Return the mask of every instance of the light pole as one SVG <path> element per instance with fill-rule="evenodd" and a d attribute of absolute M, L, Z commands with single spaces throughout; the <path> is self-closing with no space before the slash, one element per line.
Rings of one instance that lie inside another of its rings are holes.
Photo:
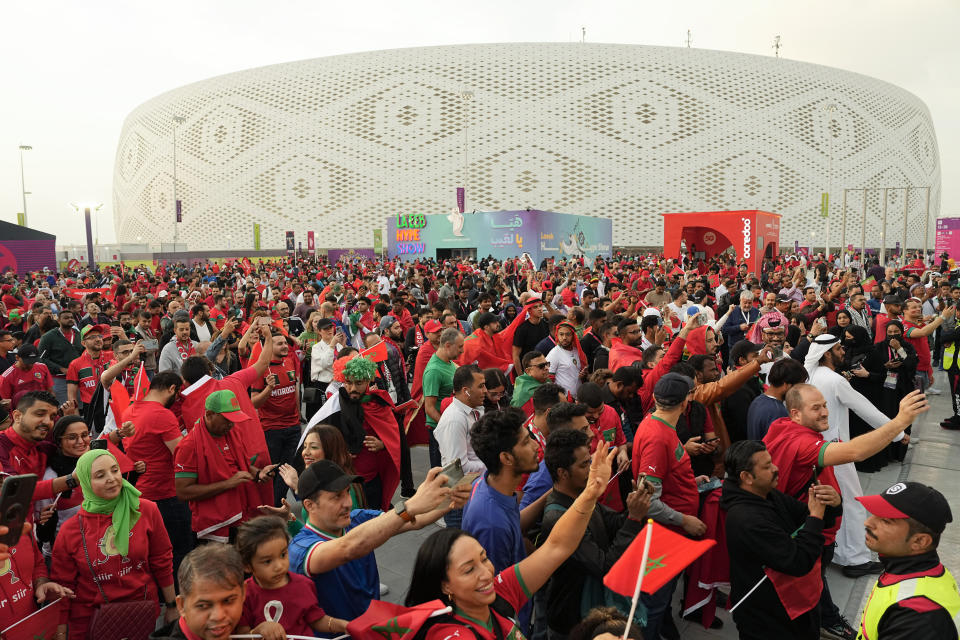
<path fill-rule="evenodd" d="M 829 155 L 828 168 L 826 222 L 825 229 L 825 247 L 824 256 L 829 262 L 829 248 L 831 239 L 830 232 L 830 200 L 832 185 L 833 159 L 833 141 L 835 137 L 834 130 L 834 119 L 833 115 L 837 109 L 836 103 L 827 104 L 825 108 L 828 114 L 828 120 L 826 129 L 828 137 L 828 155 Z"/>
<path fill-rule="evenodd" d="M 464 212 L 466 209 L 466 197 L 468 177 L 468 133 L 469 113 L 468 115 L 469 106 L 474 97 L 474 92 L 464 89 L 458 94 L 462 101 L 463 115 L 464 145 L 464 172 L 463 176 L 464 198 Z"/>
<path fill-rule="evenodd" d="M 102 208 L 103 203 L 81 203 L 77 204 L 71 203 L 71 206 L 78 212 L 83 211 L 85 219 L 85 226 L 88 260 L 88 265 L 92 272 L 96 270 L 96 263 L 94 255 L 94 248 L 92 232 L 91 215 L 91 211 L 96 212 Z"/>
<path fill-rule="evenodd" d="M 22 189 L 23 209 L 23 223 L 26 227 L 28 223 L 27 218 L 27 211 L 26 196 L 29 192 L 26 190 L 24 172 L 23 151 L 32 151 L 32 146 L 28 145 L 19 145 Z"/>
<path fill-rule="evenodd" d="M 185 118 L 181 116 L 174 116 L 173 139 L 173 195 L 175 214 L 173 251 L 177 252 L 178 230 L 181 214 L 181 209 L 179 201 L 177 197 L 177 172 L 176 149 L 176 137 L 177 127 L 185 122 Z"/>

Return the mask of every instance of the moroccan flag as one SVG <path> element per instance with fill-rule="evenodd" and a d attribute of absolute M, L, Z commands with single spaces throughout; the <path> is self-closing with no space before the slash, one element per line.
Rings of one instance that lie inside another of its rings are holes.
<path fill-rule="evenodd" d="M 717 543 L 714 539 L 694 540 L 687 538 L 653 522 L 649 522 L 644 526 L 652 527 L 651 544 L 641 589 L 643 593 L 653 594 L 667 583 L 709 549 Z M 633 597 L 639 573 L 638 568 L 642 560 L 644 546 L 647 533 L 645 529 L 634 540 L 605 576 L 603 582 L 607 588 L 628 598 Z"/>
<path fill-rule="evenodd" d="M 360 351 L 360 356 L 365 357 L 376 363 L 386 361 L 388 358 L 388 353 L 386 343 L 382 340 L 368 349 Z"/>
<path fill-rule="evenodd" d="M 347 630 L 353 640 L 410 640 L 429 618 L 451 612 L 451 608 L 436 600 L 412 607 L 407 607 L 383 601 L 373 600 L 364 614 L 348 623 Z"/>
<path fill-rule="evenodd" d="M 133 395 L 130 399 L 131 402 L 141 400 L 144 398 L 149 389 L 150 381 L 145 367 L 141 366 L 136 374 L 133 385 Z"/>
<path fill-rule="evenodd" d="M 36 611 L 10 626 L 0 632 L 0 636 L 5 640 L 51 640 L 55 637 L 60 619 L 61 598 L 44 607 Z"/>
<path fill-rule="evenodd" d="M 800 577 L 787 575 L 769 568 L 764 568 L 764 572 L 771 582 L 783 606 L 791 620 L 809 611 L 818 605 L 822 590 L 821 567 L 821 561 L 818 557 L 811 571 Z"/>

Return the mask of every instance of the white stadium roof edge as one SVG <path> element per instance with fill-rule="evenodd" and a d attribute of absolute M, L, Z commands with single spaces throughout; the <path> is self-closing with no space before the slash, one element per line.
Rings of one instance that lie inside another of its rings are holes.
<path fill-rule="evenodd" d="M 843 188 L 930 186 L 930 234 L 939 211 L 941 178 L 936 137 L 927 106 L 913 94 L 883 81 L 839 69 L 778 58 L 710 50 L 618 44 L 520 43 L 441 46 L 355 53 L 266 66 L 215 77 L 164 93 L 139 106 L 125 119 L 117 150 L 114 180 L 115 225 L 119 242 L 171 242 L 174 216 L 174 137 L 176 124 L 176 194 L 184 206 L 178 237 L 192 249 L 226 249 L 253 248 L 253 223 L 260 223 L 263 248 L 284 247 L 284 231 L 292 230 L 303 243 L 308 229 L 317 232 L 317 248 L 371 247 L 373 233 L 392 214 L 450 212 L 457 187 L 466 185 L 466 210 L 538 209 L 612 218 L 616 246 L 662 246 L 662 212 L 761 209 L 782 214 L 781 246 L 823 244 L 823 222 L 819 217 L 821 192 L 831 189 L 832 246 L 838 245 Z M 913 188 L 907 201 L 908 246 L 923 246 L 926 190 Z M 888 193 L 887 247 L 902 236 L 905 191 Z M 882 191 L 867 191 L 866 239 L 876 245 L 881 231 Z M 847 242 L 859 245 L 863 208 L 861 192 L 848 194 Z"/>

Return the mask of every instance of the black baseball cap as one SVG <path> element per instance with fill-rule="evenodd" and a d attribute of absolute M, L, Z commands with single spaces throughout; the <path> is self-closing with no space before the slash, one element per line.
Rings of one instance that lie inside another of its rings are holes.
<path fill-rule="evenodd" d="M 25 363 L 33 363 L 39 358 L 39 354 L 35 346 L 28 344 L 24 344 L 15 349 L 10 351 L 11 354 L 19 356 Z"/>
<path fill-rule="evenodd" d="M 329 328 L 334 326 L 334 322 L 329 318 L 321 318 L 316 321 L 315 325 L 317 330 L 321 330 Z"/>
<path fill-rule="evenodd" d="M 792 303 L 793 299 L 789 296 L 785 294 L 777 294 L 776 300 L 776 304 Z"/>
<path fill-rule="evenodd" d="M 759 352 L 763 346 L 762 344 L 754 343 L 748 340 L 741 340 L 730 348 L 729 359 L 731 366 L 735 365 L 739 360 L 741 358 L 745 358 L 751 353 Z"/>
<path fill-rule="evenodd" d="M 301 499 L 311 498 L 316 492 L 321 490 L 333 492 L 338 492 L 361 480 L 361 476 L 349 475 L 337 464 L 329 460 L 319 460 L 306 468 L 299 478 L 298 493 Z"/>
<path fill-rule="evenodd" d="M 671 407 L 679 405 L 684 401 L 689 393 L 694 387 L 694 383 L 692 379 L 679 373 L 669 372 L 660 378 L 657 382 L 654 388 L 654 397 L 656 402 L 666 407 Z"/>
<path fill-rule="evenodd" d="M 900 297 L 894 294 L 889 294 L 884 297 L 882 301 L 884 305 L 892 305 L 890 304 L 899 305 L 904 304 Z"/>
<path fill-rule="evenodd" d="M 916 482 L 899 482 L 890 487 L 881 494 L 857 497 L 866 510 L 872 514 L 882 518 L 895 519 L 912 518 L 934 531 L 940 533 L 945 529 L 946 524 L 952 522 L 952 513 L 946 498 L 935 488 Z"/>

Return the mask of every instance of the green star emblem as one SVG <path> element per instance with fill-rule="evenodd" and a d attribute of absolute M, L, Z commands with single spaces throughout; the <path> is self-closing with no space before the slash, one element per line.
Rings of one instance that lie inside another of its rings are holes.
<path fill-rule="evenodd" d="M 667 565 L 663 561 L 665 554 L 657 558 L 648 559 L 644 575 L 649 574 L 652 570 L 663 568 Z"/>
<path fill-rule="evenodd" d="M 398 619 L 396 618 L 391 619 L 384 625 L 380 625 L 371 627 L 371 630 L 383 636 L 387 640 L 391 640 L 395 634 L 400 637 L 410 632 L 410 628 L 401 627 L 398 623 Z"/>

